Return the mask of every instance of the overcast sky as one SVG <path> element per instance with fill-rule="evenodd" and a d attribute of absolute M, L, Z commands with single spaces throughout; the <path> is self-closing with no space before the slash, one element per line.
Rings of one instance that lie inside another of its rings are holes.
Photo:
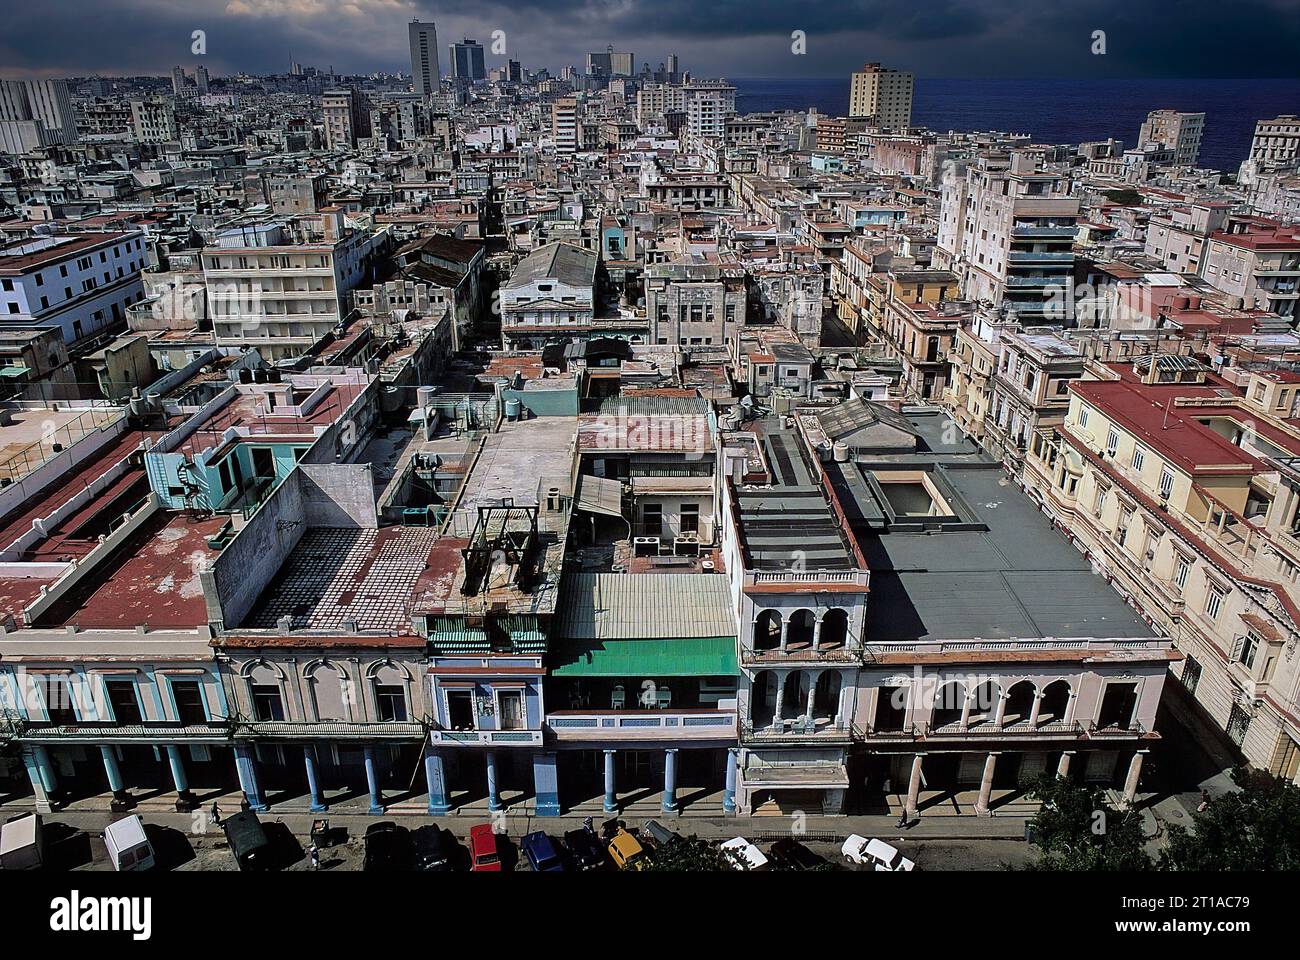
<path fill-rule="evenodd" d="M 842 77 L 865 61 L 879 61 L 929 77 L 1294 77 L 1300 74 L 1300 0 L 812 0 L 465 0 L 446 4 L 427 0 L 0 0 L 0 76 L 32 76 L 164 74 L 174 65 L 204 63 L 213 75 L 242 71 L 254 73 L 286 72 L 290 60 L 347 73 L 410 70 L 405 25 L 413 17 L 436 22 L 444 71 L 447 43 L 467 35 L 487 44 L 494 30 L 504 30 L 508 56 L 530 68 L 581 65 L 586 52 L 613 44 L 655 67 L 672 51 L 680 55 L 682 67 L 701 75 L 740 77 Z M 190 36 L 197 28 L 207 32 L 207 56 L 192 56 Z M 806 33 L 806 55 L 791 53 L 791 33 Z M 1091 53 L 1094 30 L 1105 30 L 1106 55 Z M 504 62 L 506 56 L 488 56 L 489 65 Z"/>

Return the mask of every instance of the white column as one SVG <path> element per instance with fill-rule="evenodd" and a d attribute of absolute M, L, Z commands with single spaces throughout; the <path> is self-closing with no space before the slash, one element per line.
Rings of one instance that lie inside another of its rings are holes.
<path fill-rule="evenodd" d="M 817 680 L 820 674 L 815 676 L 809 671 L 809 688 L 806 700 L 806 716 L 807 720 L 812 721 L 814 714 L 814 703 Z"/>
<path fill-rule="evenodd" d="M 819 648 L 822 625 L 823 619 L 820 617 L 816 619 L 815 618 L 812 645 L 813 651 L 817 651 Z"/>
<path fill-rule="evenodd" d="M 975 807 L 976 814 L 980 816 L 990 816 L 989 806 L 993 781 L 998 753 L 990 752 L 987 757 L 984 769 L 978 798 Z"/>
<path fill-rule="evenodd" d="M 788 629 L 787 616 L 783 613 L 778 613 L 780 626 L 779 649 L 782 654 L 786 653 L 787 649 Z"/>
<path fill-rule="evenodd" d="M 914 756 L 910 775 L 907 795 L 904 808 L 906 817 L 910 820 L 918 816 L 919 796 L 921 784 L 923 755 L 917 752 Z"/>
<path fill-rule="evenodd" d="M 999 697 L 999 701 L 995 708 L 994 721 L 995 727 L 1000 729 L 1004 723 L 1006 706 L 1008 699 L 1007 691 L 1000 689 Z"/>
<path fill-rule="evenodd" d="M 785 675 L 782 673 L 773 672 L 777 686 L 772 727 L 779 729 L 782 724 L 782 720 L 785 683 Z"/>
<path fill-rule="evenodd" d="M 1135 753 L 1130 763 L 1123 794 L 1123 804 L 1125 808 L 1131 807 L 1136 799 L 1143 762 L 1146 751 L 1142 750 Z"/>
<path fill-rule="evenodd" d="M 1039 720 L 1041 704 L 1043 697 L 1041 690 L 1036 690 L 1028 721 L 1030 729 L 1036 728 Z"/>
<path fill-rule="evenodd" d="M 1067 779 L 1069 775 L 1070 766 L 1074 751 L 1063 751 L 1058 763 L 1056 774 L 1059 779 Z"/>

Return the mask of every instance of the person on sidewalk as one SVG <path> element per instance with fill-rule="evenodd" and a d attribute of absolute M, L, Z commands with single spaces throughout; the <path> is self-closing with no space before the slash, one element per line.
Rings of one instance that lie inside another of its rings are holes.
<path fill-rule="evenodd" d="M 217 801 L 214 800 L 210 812 L 210 824 L 220 826 L 222 821 L 221 815 Z"/>
<path fill-rule="evenodd" d="M 318 871 L 320 867 L 320 852 L 317 845 L 314 841 L 309 848 L 310 869 L 313 871 Z"/>

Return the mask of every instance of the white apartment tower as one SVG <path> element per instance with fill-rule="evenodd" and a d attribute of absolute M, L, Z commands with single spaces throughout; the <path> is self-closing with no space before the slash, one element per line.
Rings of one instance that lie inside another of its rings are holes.
<path fill-rule="evenodd" d="M 988 302 L 996 307 L 1005 307 L 1024 322 L 1073 325 L 1073 245 L 1080 209 L 1079 199 L 1071 196 L 1069 177 L 1040 170 L 1031 156 L 1025 154 L 978 156 L 962 173 L 949 177 L 943 185 L 940 218 L 934 266 L 952 271 L 960 278 L 962 299 Z"/>
<path fill-rule="evenodd" d="M 574 153 L 577 148 L 577 102 L 575 98 L 570 97 L 557 100 L 552 106 L 552 137 L 557 153 Z"/>
<path fill-rule="evenodd" d="M 425 23 L 418 20 L 412 20 L 408 27 L 412 74 L 412 90 L 422 95 L 428 95 L 437 91 L 441 77 L 440 72 L 435 24 L 431 22 Z"/>
<path fill-rule="evenodd" d="M 1195 166 L 1198 161 L 1204 127 L 1205 114 L 1181 112 L 1171 109 L 1163 109 L 1150 112 L 1140 129 L 1138 144 L 1139 149 L 1149 143 L 1156 143 L 1167 147 L 1175 152 L 1175 163 L 1180 166 Z"/>
<path fill-rule="evenodd" d="M 63 80 L 27 80 L 23 81 L 0 81 L 0 121 L 37 121 L 44 127 L 46 143 L 74 143 L 78 140 L 71 98 L 67 83 Z"/>
<path fill-rule="evenodd" d="M 867 119 L 875 126 L 886 130 L 904 131 L 910 126 L 914 83 L 913 73 L 883 67 L 878 63 L 868 63 L 861 70 L 853 73 L 851 79 L 849 117 Z"/>

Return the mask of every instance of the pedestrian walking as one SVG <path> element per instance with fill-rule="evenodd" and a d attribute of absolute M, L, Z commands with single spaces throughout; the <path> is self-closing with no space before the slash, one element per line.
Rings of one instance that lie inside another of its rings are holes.
<path fill-rule="evenodd" d="M 320 866 L 320 852 L 317 845 L 314 841 L 309 848 L 310 868 L 314 871 L 319 870 Z"/>
<path fill-rule="evenodd" d="M 1211 798 L 1208 792 L 1208 790 L 1203 788 L 1201 792 L 1201 800 L 1196 813 L 1203 813 L 1208 807 L 1211 801 Z"/>
<path fill-rule="evenodd" d="M 220 811 L 217 802 L 214 800 L 210 812 L 210 820 L 211 824 L 220 826 L 222 820 Z"/>

